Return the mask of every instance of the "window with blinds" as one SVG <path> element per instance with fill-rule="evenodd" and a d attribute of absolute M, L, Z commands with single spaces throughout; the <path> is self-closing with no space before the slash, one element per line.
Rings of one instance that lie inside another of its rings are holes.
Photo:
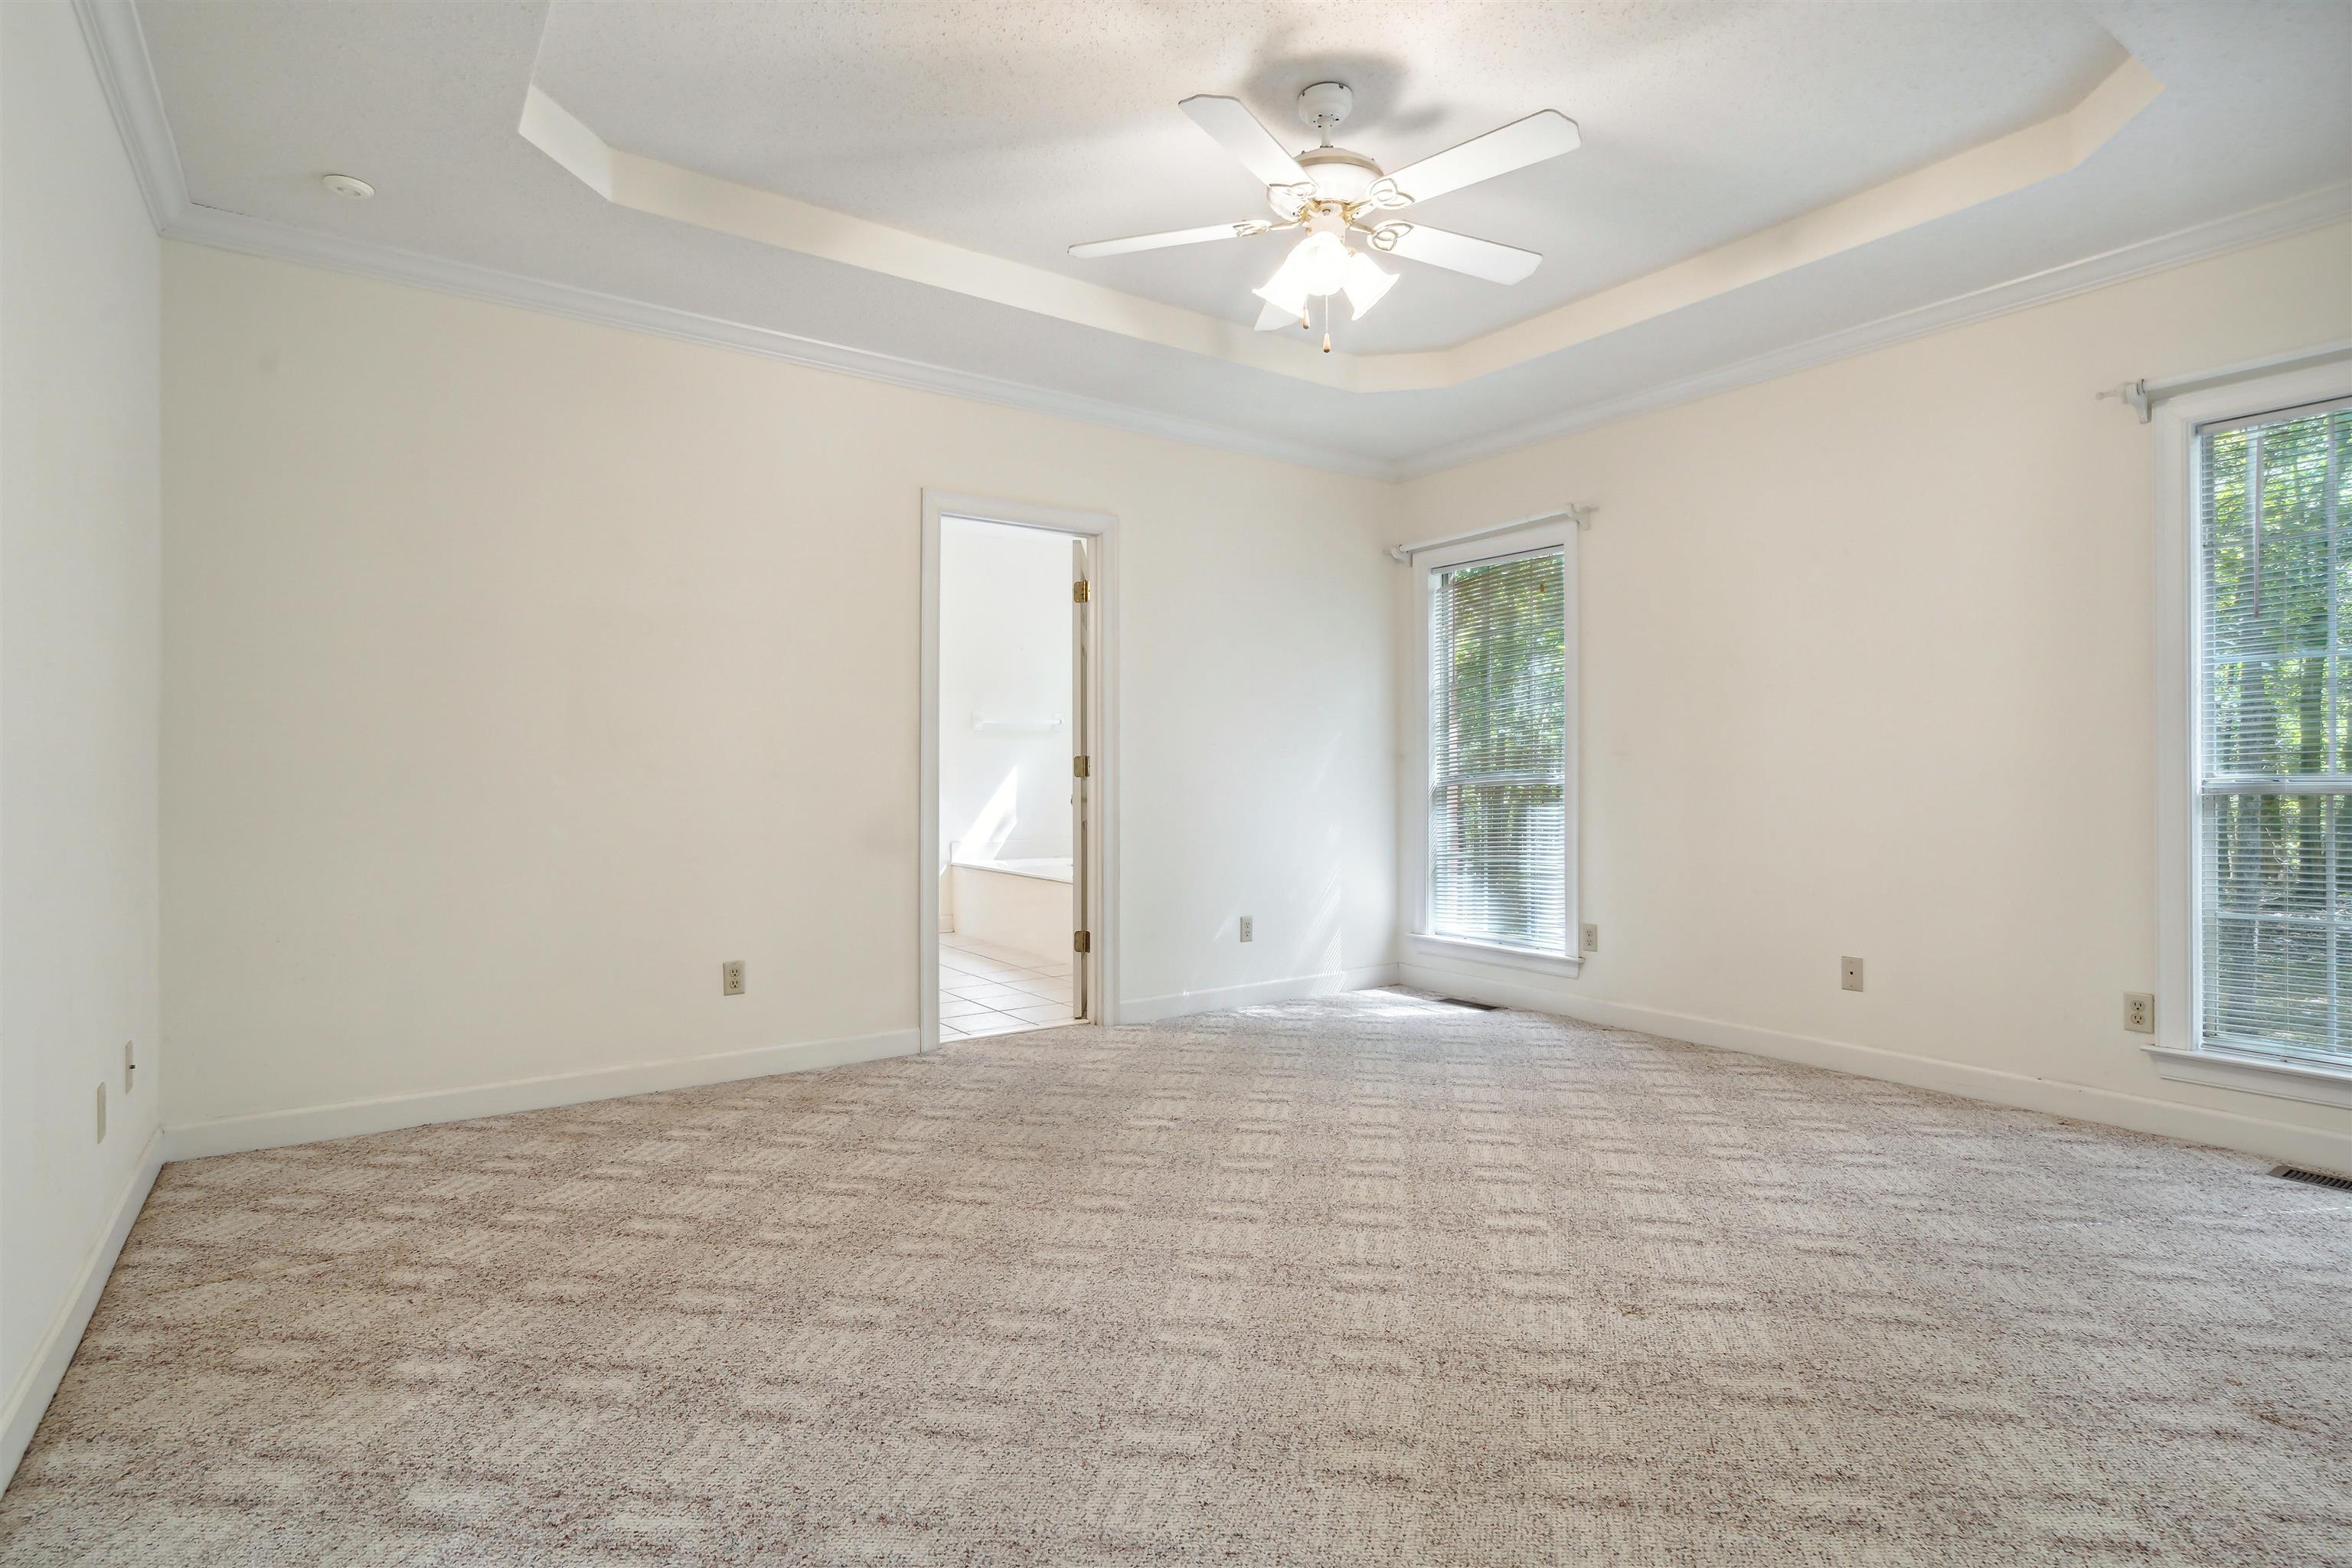
<path fill-rule="evenodd" d="M 1562 550 L 1556 548 L 1433 569 L 1429 584 L 1430 706 L 1427 894 L 1431 935 L 1554 955 L 1567 953 L 1567 731 L 1565 566 Z"/>
<path fill-rule="evenodd" d="M 2203 1047 L 2352 1068 L 2352 543 L 2342 531 L 2352 517 L 2352 400 L 2204 426 L 2197 432 L 2195 483 L 2198 542 L 2199 1016 Z"/>

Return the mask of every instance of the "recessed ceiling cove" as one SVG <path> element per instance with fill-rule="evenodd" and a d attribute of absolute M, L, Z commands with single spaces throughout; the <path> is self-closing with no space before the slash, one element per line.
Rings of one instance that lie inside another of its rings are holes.
<path fill-rule="evenodd" d="M 2285 4 L 1558 5 L 1064 3 L 740 5 L 678 0 L 453 0 L 434 4 L 139 3 L 135 13 L 188 195 L 167 233 L 640 325 L 943 390 L 1376 473 L 1409 471 L 2352 214 L 2352 97 L 2340 90 L 2352 6 Z M 1538 259 L 1511 281 L 1391 252 L 1373 258 L 1394 279 L 1373 310 L 1331 311 L 1332 342 L 1267 318 L 1266 289 L 1297 244 L 1262 178 L 1181 106 L 1230 100 L 1294 161 L 1320 143 L 1300 95 L 1325 83 L 1348 89 L 1333 144 L 1360 157 L 1370 183 L 1533 116 L 1574 122 L 1577 147 L 1412 203 L 1405 219 Z M 1265 219 L 1269 229 L 1189 246 L 1072 255 L 1088 242 Z M 330 172 L 375 186 L 363 203 L 322 188 Z"/>
<path fill-rule="evenodd" d="M 610 142 L 534 83 L 520 118 L 520 133 L 607 200 L 642 211 L 1162 344 L 1360 392 L 1447 388 L 1936 220 L 2067 172 L 2095 153 L 2162 90 L 2139 61 L 2126 56 L 2076 101 L 2047 118 L 1650 273 L 1443 349 L 1332 356 L 1328 319 L 1321 348 L 1236 334 L 1225 315 L 1187 310 L 626 151 Z M 1360 153 L 1349 163 L 1285 147 L 1234 98 L 1199 94 L 1176 106 L 1234 152 L 1281 221 L 1227 222 L 1066 247 L 1078 259 L 1307 231 L 1255 297 L 1255 331 L 1263 332 L 1292 317 L 1309 326 L 1307 297 L 1339 292 L 1349 273 L 1360 296 L 1380 299 L 1396 279 L 1342 237 L 1360 230 L 1370 250 L 1494 285 L 1522 282 L 1540 256 L 1437 227 L 1421 218 L 1423 202 L 1479 183 L 1462 165 L 1483 163 L 1497 177 L 1517 174 L 1578 146 L 1575 122 L 1548 108 L 1388 174 Z M 1332 271 L 1331 287 L 1318 289 L 1298 277 L 1320 244 Z M 1312 119 L 1313 93 L 1353 98 L 1343 83 L 1318 82 L 1301 93 Z M 1364 175 L 1332 200 L 1320 190 L 1344 173 Z"/>

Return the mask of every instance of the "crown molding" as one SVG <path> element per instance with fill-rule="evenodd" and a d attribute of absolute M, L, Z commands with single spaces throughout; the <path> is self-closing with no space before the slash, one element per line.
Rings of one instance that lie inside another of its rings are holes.
<path fill-rule="evenodd" d="M 1904 233 L 2063 174 L 2094 155 L 2162 93 L 2164 87 L 2136 57 L 2126 55 L 2073 107 L 2042 121 L 1628 280 L 1572 300 L 1450 348 L 1416 353 L 1368 356 L 1359 362 L 1360 390 L 1408 390 L 1460 384 L 1531 362 Z"/>
<path fill-rule="evenodd" d="M 397 248 L 285 226 L 201 205 L 191 205 L 163 233 L 169 238 L 326 268 L 582 321 L 699 343 L 902 386 L 1339 472 L 1388 479 L 1391 466 L 1384 459 L 1333 450 L 1104 400 L 900 357 Z"/>
<path fill-rule="evenodd" d="M 167 119 L 142 30 L 131 0 L 73 0 L 73 9 L 152 220 L 160 233 L 178 220 L 190 205 L 185 175 Z"/>
<path fill-rule="evenodd" d="M 1339 472 L 1400 482 L 1615 421 L 1756 384 L 1940 331 L 2326 226 L 2352 216 L 2352 184 L 2339 184 L 1832 333 L 1629 395 L 1562 408 L 1536 420 L 1391 459 L 1339 451 L 1121 404 L 915 361 L 391 247 L 303 230 L 193 203 L 131 0 L 72 0 L 75 11 L 135 175 L 160 233 L 171 237 L 751 353 L 908 387 Z"/>
<path fill-rule="evenodd" d="M 534 83 L 527 87 L 518 133 L 604 200 L 619 206 L 1097 329 L 1342 390 L 1365 393 L 1440 391 L 1517 366 L 1864 246 L 2060 175 L 2091 157 L 2165 89 L 2137 58 L 2126 55 L 2078 103 L 2054 116 L 1651 272 L 1582 296 L 1445 348 L 1384 353 L 1334 353 L 1297 340 L 884 225 L 614 146 Z"/>
<path fill-rule="evenodd" d="M 1143 342 L 1340 390 L 1360 390 L 1370 358 L 1319 350 L 1297 332 L 1267 331 L 1226 318 L 1129 293 L 1072 275 L 996 256 L 613 146 L 533 82 L 528 88 L 517 134 L 608 204 L 760 244 Z"/>
<path fill-rule="evenodd" d="M 1823 336 L 1639 393 L 1571 407 L 1526 423 L 1391 460 L 1342 452 L 1099 399 L 912 360 L 371 243 L 310 231 L 192 204 L 163 232 L 171 237 L 754 354 L 899 385 L 1342 473 L 1402 481 L 1618 420 L 1696 400 L 2318 227 L 2352 216 L 2352 184 L 2346 184 L 2117 249 Z"/>
<path fill-rule="evenodd" d="M 724 348 L 921 390 L 1343 473 L 1386 479 L 1389 461 L 929 363 L 395 248 L 295 228 L 193 203 L 132 0 L 72 0 L 75 14 L 138 184 L 158 232 L 171 237 Z"/>
<path fill-rule="evenodd" d="M 1938 332 L 2327 226 L 2352 216 L 2352 184 L 2345 184 L 2135 244 L 1820 337 L 1657 387 L 1558 412 L 1544 417 L 1400 458 L 1391 466 L 1390 477 L 1399 480 L 1415 479 L 1549 439 L 1777 378 Z"/>

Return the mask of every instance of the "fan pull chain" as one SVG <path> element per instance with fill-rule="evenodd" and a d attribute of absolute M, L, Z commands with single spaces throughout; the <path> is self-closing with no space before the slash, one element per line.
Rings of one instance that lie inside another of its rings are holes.
<path fill-rule="evenodd" d="M 1329 300 L 1328 296 L 1324 298 L 1324 310 L 1325 329 L 1322 344 L 1322 352 L 1328 354 L 1331 352 L 1332 346 L 1328 324 Z"/>

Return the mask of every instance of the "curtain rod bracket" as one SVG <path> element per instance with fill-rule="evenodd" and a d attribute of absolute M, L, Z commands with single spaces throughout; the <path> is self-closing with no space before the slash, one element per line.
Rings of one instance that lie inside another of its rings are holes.
<path fill-rule="evenodd" d="M 2206 371 L 2190 375 L 2151 383 L 2145 379 L 2132 380 L 2096 394 L 2097 400 L 2114 399 L 2133 411 L 2142 425 L 2151 424 L 2153 405 L 2181 395 L 2226 385 L 2253 376 L 2352 361 L 2352 339 L 2343 339 Z"/>
<path fill-rule="evenodd" d="M 2115 398 L 2137 414 L 2139 424 L 2148 424 L 2151 419 L 2151 402 L 2147 382 L 2142 379 L 2124 383 L 2096 395 L 2098 400 Z"/>

